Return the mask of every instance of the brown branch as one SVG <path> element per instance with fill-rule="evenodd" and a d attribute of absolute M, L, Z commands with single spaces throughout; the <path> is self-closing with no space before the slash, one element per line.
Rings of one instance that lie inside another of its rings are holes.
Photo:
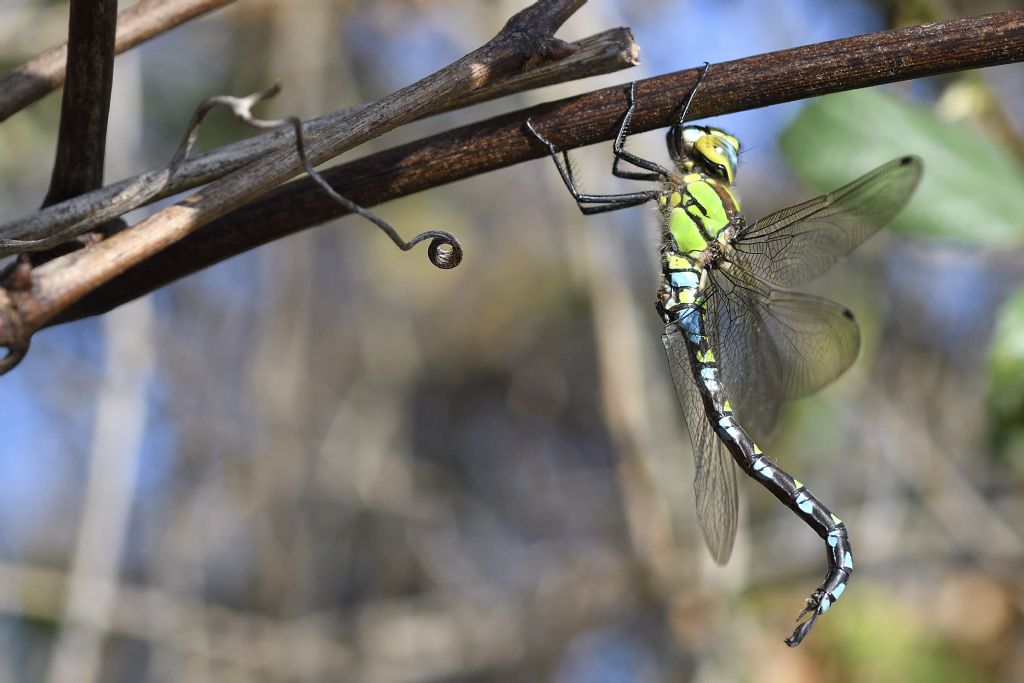
<path fill-rule="evenodd" d="M 65 88 L 63 94 L 56 155 L 49 190 L 44 201 L 44 206 L 87 192 L 102 186 L 108 111 L 113 77 L 114 43 L 117 19 L 117 0 L 72 0 L 70 7 L 68 51 L 69 56 Z"/>
<path fill-rule="evenodd" d="M 1017 11 L 956 20 L 840 40 L 752 57 L 714 66 L 691 109 L 694 119 L 893 81 L 1024 60 L 1024 12 Z M 173 236 L 195 231 L 193 237 L 97 289 L 103 280 L 92 275 L 108 259 L 142 261 L 123 238 L 138 232 L 131 229 L 97 245 L 46 264 L 36 271 L 31 292 L 8 292 L 13 299 L 6 307 L 0 301 L 0 343 L 20 341 L 86 292 L 92 294 L 61 316 L 62 320 L 95 312 L 135 297 L 164 282 L 251 247 L 339 215 L 333 202 L 324 201 L 308 180 L 293 183 L 195 233 L 196 223 Z M 340 193 L 365 206 L 540 156 L 546 153 L 540 144 L 522 132 L 528 116 L 560 147 L 565 148 L 611 139 L 626 105 L 625 87 L 615 87 L 520 111 L 413 143 L 332 169 L 326 174 Z M 638 110 L 632 129 L 642 131 L 673 124 L 679 104 L 693 83 L 697 71 L 687 70 L 637 83 Z M 197 210 L 193 200 L 171 208 L 172 217 Z M 166 211 L 145 222 L 146 229 L 167 233 L 160 219 Z"/>
<path fill-rule="evenodd" d="M 10 241 L 38 240 L 58 235 L 68 239 L 110 219 L 159 199 L 208 183 L 273 152 L 294 145 L 294 138 L 288 129 L 232 143 L 186 160 L 180 167 L 155 169 L 54 205 L 26 216 L 0 224 L 0 254 L 21 252 Z M 439 103 L 437 110 L 428 114 L 444 112 L 534 88 L 605 73 L 636 65 L 638 48 L 629 30 L 624 27 L 606 31 L 570 44 L 573 53 L 566 58 L 497 80 L 478 89 Z M 344 125 L 356 108 L 339 111 L 304 122 L 304 136 L 313 137 L 332 127 Z"/>
<path fill-rule="evenodd" d="M 694 119 L 713 116 L 825 94 L 958 70 L 1024 61 L 1024 12 L 1009 12 L 854 37 L 746 58 L 712 66 L 691 109 Z M 337 191 L 361 205 L 369 206 L 545 155 L 544 148 L 523 133 L 523 124 L 529 117 L 562 149 L 613 139 L 626 106 L 625 84 L 517 111 L 365 157 L 322 172 Z M 59 322 L 102 313 L 186 275 L 266 243 L 344 215 L 333 202 L 327 201 L 311 180 L 296 180 L 225 216 L 89 294 L 54 321 Z M 680 103 L 693 84 L 698 69 L 690 69 L 637 82 L 638 109 L 631 128 L 635 133 L 673 124 Z"/>
<path fill-rule="evenodd" d="M 608 73 L 639 64 L 639 49 L 629 28 L 621 27 L 607 30 L 567 45 L 571 53 L 562 58 L 541 63 L 493 84 L 470 92 L 450 106 L 440 109 L 438 113 L 459 109 L 490 100 L 501 96 Z"/>
<path fill-rule="evenodd" d="M 234 1 L 230 0 L 141 0 L 118 15 L 114 52 L 120 53 L 195 17 Z M 0 80 L 0 122 L 62 85 L 65 77 L 68 49 L 67 43 L 63 43 L 47 50 L 16 68 Z"/>
<path fill-rule="evenodd" d="M 11 291 L 7 307 L 0 311 L 0 344 L 9 348 L 10 354 L 0 362 L 0 372 L 11 368 L 24 353 L 31 333 L 68 306 L 132 266 L 161 251 L 211 221 L 297 175 L 302 166 L 294 149 L 280 150 L 214 182 L 184 200 L 99 243 L 48 262 L 33 271 L 30 291 Z M 468 92 L 512 73 L 572 54 L 570 46 L 553 34 L 586 0 L 540 0 L 512 17 L 495 38 L 455 63 L 352 114 L 347 126 L 328 129 L 308 142 L 308 158 L 316 165 L 368 140 L 434 110 L 453 97 Z"/>

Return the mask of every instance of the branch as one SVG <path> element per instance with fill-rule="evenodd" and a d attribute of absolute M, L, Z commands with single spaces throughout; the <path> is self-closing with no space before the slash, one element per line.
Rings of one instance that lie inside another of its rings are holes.
<path fill-rule="evenodd" d="M 27 245 L 13 243 L 59 237 L 59 241 L 69 239 L 111 219 L 157 200 L 210 182 L 271 153 L 294 145 L 294 138 L 290 130 L 282 130 L 229 144 L 186 160 L 178 168 L 171 163 L 167 167 L 151 170 L 100 189 L 64 201 L 27 216 L 0 224 L 0 254 L 22 252 Z M 517 73 L 443 102 L 430 115 L 456 109 L 534 88 L 611 72 L 637 64 L 638 48 L 628 28 L 616 28 L 568 45 L 573 53 L 566 58 Z M 351 115 L 366 105 L 362 105 L 313 119 L 303 124 L 303 136 L 314 138 L 333 127 L 344 126 Z"/>
<path fill-rule="evenodd" d="M 12 348 L 26 344 L 32 332 L 45 324 L 94 313 L 136 297 L 168 281 L 252 247 L 342 214 L 333 202 L 325 202 L 310 180 L 296 181 L 200 230 L 203 223 L 237 208 L 236 202 L 256 194 L 236 185 L 239 177 L 277 178 L 284 174 L 254 164 L 205 188 L 188 199 L 99 244 L 49 262 L 27 277 L 14 272 L 7 292 L 0 291 L 0 343 Z M 947 72 L 1024 60 L 1024 12 L 1016 11 L 950 21 L 839 40 L 724 63 L 713 67 L 691 109 L 695 119 L 845 90 Z M 364 206 L 545 155 L 545 149 L 522 130 L 528 117 L 562 149 L 612 139 L 626 104 L 626 88 L 617 86 L 498 117 L 346 164 L 324 173 L 340 193 Z M 637 83 L 638 110 L 632 128 L 637 132 L 670 125 L 678 114 L 678 104 L 693 84 L 697 70 L 687 70 Z M 401 117 L 388 118 L 388 108 L 406 89 L 374 106 L 374 115 L 357 120 L 352 131 L 316 140 L 318 151 L 361 141 L 369 124 L 394 125 Z M 272 167 L 287 165 L 293 175 L 294 162 L 277 154 Z M 214 189 L 227 189 L 232 201 L 216 202 Z M 498 64 L 509 54 L 507 44 L 493 56 Z M 173 244 L 172 248 L 152 259 L 156 252 Z M 177 242 L 188 233 L 194 236 L 185 243 Z M 88 294 L 74 309 L 64 310 Z"/>
<path fill-rule="evenodd" d="M 230 0 L 141 0 L 118 15 L 114 52 L 120 53 L 195 17 L 234 1 Z M 63 43 L 47 50 L 17 68 L 0 80 L 0 122 L 34 102 L 64 83 L 68 51 L 67 43 Z"/>
<path fill-rule="evenodd" d="M 33 271 L 27 285 L 31 288 L 9 290 L 0 302 L 0 343 L 10 350 L 0 364 L 0 373 L 13 367 L 26 351 L 31 334 L 64 309 L 99 286 L 212 221 L 298 174 L 302 165 L 294 149 L 288 148 L 272 153 L 208 185 L 186 199 L 97 244 L 47 262 Z M 512 17 L 494 39 L 451 65 L 352 114 L 346 127 L 332 127 L 309 141 L 308 156 L 311 163 L 317 165 L 372 138 L 437 109 L 452 98 L 548 60 L 564 58 L 572 53 L 568 44 L 553 37 L 555 32 L 586 0 L 540 0 Z M 20 287 L 26 286 L 24 274 L 15 273 Z"/>
<path fill-rule="evenodd" d="M 56 156 L 49 190 L 44 201 L 45 206 L 102 186 L 107 122 L 113 77 L 114 41 L 117 18 L 117 0 L 72 0 L 70 7 L 68 53 L 67 84 L 63 93 Z"/>
<path fill-rule="evenodd" d="M 830 93 L 948 72 L 1024 60 L 1024 12 L 1017 11 L 944 22 L 844 39 L 746 58 L 712 66 L 691 109 L 697 119 Z M 365 207 L 546 155 L 546 150 L 522 130 L 529 117 L 563 150 L 613 139 L 626 106 L 627 86 L 617 86 L 511 113 L 397 147 L 326 170 L 322 173 L 338 192 Z M 253 248 L 345 214 L 308 178 L 291 182 L 252 203 L 217 220 L 90 293 L 52 322 L 56 323 L 99 314 L 189 274 Z M 680 104 L 694 82 L 698 69 L 691 69 L 637 82 L 638 108 L 630 129 L 640 132 L 673 124 Z"/>

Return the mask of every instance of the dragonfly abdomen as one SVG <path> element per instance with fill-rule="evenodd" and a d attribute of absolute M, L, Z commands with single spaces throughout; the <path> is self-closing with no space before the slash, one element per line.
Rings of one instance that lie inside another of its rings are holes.
<path fill-rule="evenodd" d="M 763 452 L 737 420 L 721 380 L 718 360 L 706 331 L 707 314 L 701 305 L 681 306 L 674 320 L 684 334 L 692 375 L 703 400 L 706 415 L 718 437 L 745 473 L 757 481 L 799 516 L 826 541 L 829 567 L 824 581 L 811 595 L 794 632 L 785 642 L 791 646 L 797 645 L 811 629 L 817 617 L 827 611 L 843 593 L 853 570 L 852 552 L 847 530 L 841 520 L 807 490 L 805 486 L 768 459 Z"/>

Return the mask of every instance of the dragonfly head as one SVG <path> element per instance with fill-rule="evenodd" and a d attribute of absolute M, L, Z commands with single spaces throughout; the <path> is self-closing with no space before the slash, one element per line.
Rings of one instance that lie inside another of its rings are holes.
<path fill-rule="evenodd" d="M 724 180 L 730 184 L 734 182 L 737 167 L 740 144 L 737 138 L 719 129 L 703 126 L 675 125 L 668 131 L 668 145 L 671 157 L 678 164 L 690 159 L 707 172 Z"/>

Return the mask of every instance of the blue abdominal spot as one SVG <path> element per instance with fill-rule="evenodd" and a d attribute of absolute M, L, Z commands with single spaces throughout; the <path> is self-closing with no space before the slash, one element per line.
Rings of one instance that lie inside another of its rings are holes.
<path fill-rule="evenodd" d="M 670 281 L 672 286 L 676 288 L 689 288 L 694 289 L 698 286 L 699 280 L 698 273 L 691 271 L 670 272 Z"/>

